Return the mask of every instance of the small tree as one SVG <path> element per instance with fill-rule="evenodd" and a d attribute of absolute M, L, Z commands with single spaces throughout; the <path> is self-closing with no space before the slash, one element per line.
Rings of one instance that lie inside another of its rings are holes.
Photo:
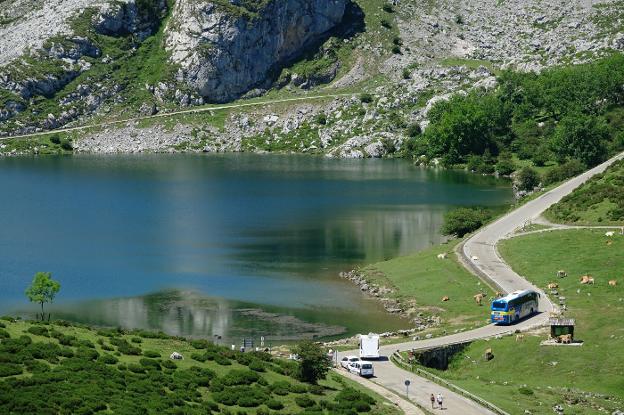
<path fill-rule="evenodd" d="M 318 380 L 325 378 L 327 373 L 329 370 L 331 362 L 329 358 L 319 345 L 311 341 L 307 340 L 298 344 L 294 349 L 294 352 L 300 357 L 299 377 L 302 381 L 314 384 L 316 384 Z"/>
<path fill-rule="evenodd" d="M 484 209 L 476 208 L 467 208 L 461 207 L 450 211 L 445 214 L 442 229 L 442 233 L 445 235 L 454 235 L 458 237 L 461 237 L 480 228 L 487 219 L 488 219 L 489 215 Z"/>
<path fill-rule="evenodd" d="M 60 289 L 60 283 L 51 278 L 51 273 L 47 272 L 37 272 L 34 277 L 31 284 L 27 289 L 25 293 L 31 302 L 35 302 L 41 304 L 41 319 L 45 320 L 44 305 L 46 303 L 52 303 L 53 299 Z"/>
<path fill-rule="evenodd" d="M 538 172 L 534 169 L 525 165 L 518 173 L 516 179 L 516 183 L 518 190 L 531 191 L 540 183 L 540 177 Z"/>

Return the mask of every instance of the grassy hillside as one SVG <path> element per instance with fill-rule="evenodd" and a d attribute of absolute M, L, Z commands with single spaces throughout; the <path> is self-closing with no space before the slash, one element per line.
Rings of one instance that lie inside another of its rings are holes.
<path fill-rule="evenodd" d="M 378 285 L 392 288 L 394 292 L 386 296 L 398 300 L 405 310 L 409 310 L 414 318 L 419 313 L 440 318 L 440 328 L 436 331 L 447 330 L 469 329 L 484 324 L 489 316 L 487 306 L 478 306 L 472 296 L 482 290 L 486 292 L 488 297 L 492 295 L 492 291 L 460 265 L 453 251 L 454 247 L 460 241 L 456 240 L 414 254 L 371 265 L 363 269 L 366 279 Z M 447 253 L 449 258 L 443 259 L 436 258 L 439 253 Z M 442 301 L 443 296 L 449 296 L 449 301 Z"/>
<path fill-rule="evenodd" d="M 624 161 L 619 161 L 613 165 L 604 173 L 594 177 L 545 212 L 545 216 L 553 222 L 580 225 L 624 225 Z"/>
<path fill-rule="evenodd" d="M 81 414 L 104 413 L 127 414 L 148 413 L 171 414 L 291 414 L 298 413 L 321 414 L 353 414 L 365 412 L 382 415 L 394 415 L 399 413 L 379 397 L 363 393 L 361 387 L 333 373 L 318 385 L 308 385 L 294 379 L 297 363 L 274 358 L 264 353 L 238 353 L 202 340 L 189 340 L 141 331 L 132 333 L 108 329 L 100 330 L 58 322 L 46 325 L 3 318 L 0 322 L 0 414 Z M 168 358 L 173 351 L 182 353 L 184 360 L 174 362 Z"/>
<path fill-rule="evenodd" d="M 500 246 L 501 254 L 515 270 L 540 287 L 544 287 L 552 280 L 560 284 L 559 295 L 565 296 L 568 309 L 566 316 L 576 318 L 575 338 L 585 342 L 582 347 L 539 346 L 539 342 L 548 337 L 546 332 L 527 334 L 522 342 L 511 336 L 496 340 L 475 342 L 454 359 L 449 370 L 437 374 L 515 414 L 524 414 L 526 409 L 535 414 L 552 413 L 552 406 L 562 404 L 566 414 L 591 414 L 610 413 L 616 409 L 624 410 L 624 334 L 620 318 L 624 310 L 624 281 L 622 271 L 624 267 L 624 237 L 618 236 L 611 239 L 611 244 L 607 246 L 604 231 L 569 230 L 548 232 L 506 240 Z M 597 282 L 592 286 L 580 285 L 578 276 L 592 274 Z M 482 357 L 486 348 L 492 348 L 495 358 L 486 362 Z M 566 270 L 569 277 L 556 280 L 555 274 L 558 269 Z M 619 281 L 615 288 L 607 285 L 611 278 Z"/>

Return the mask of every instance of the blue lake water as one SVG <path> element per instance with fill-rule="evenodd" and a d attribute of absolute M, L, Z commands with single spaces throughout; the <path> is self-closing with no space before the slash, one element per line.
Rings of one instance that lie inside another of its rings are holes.
<path fill-rule="evenodd" d="M 378 303 L 366 298 L 357 288 L 338 277 L 339 271 L 416 251 L 441 241 L 439 230 L 444 212 L 457 205 L 498 205 L 512 201 L 509 184 L 492 178 L 457 172 L 418 168 L 402 160 L 334 160 L 316 157 L 233 154 L 227 155 L 175 155 L 85 156 L 0 159 L 0 312 L 30 316 L 37 308 L 26 301 L 23 291 L 36 271 L 50 271 L 63 287 L 52 309 L 53 316 L 95 324 L 164 330 L 177 335 L 239 337 L 264 335 L 277 341 L 300 337 L 318 337 L 402 328 L 408 323 L 385 313 Z"/>

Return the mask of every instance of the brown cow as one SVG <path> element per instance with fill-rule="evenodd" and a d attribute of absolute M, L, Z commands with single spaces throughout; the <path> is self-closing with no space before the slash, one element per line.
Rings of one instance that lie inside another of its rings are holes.
<path fill-rule="evenodd" d="M 449 297 L 447 296 L 443 296 L 441 300 L 441 301 L 446 302 L 444 301 L 449 301 Z"/>
<path fill-rule="evenodd" d="M 609 280 L 608 282 L 609 286 L 613 286 L 613 287 L 617 286 L 617 280 Z"/>
<path fill-rule="evenodd" d="M 495 296 L 497 298 L 503 297 L 504 295 L 504 293 L 500 291 L 496 291 Z"/>
<path fill-rule="evenodd" d="M 588 275 L 581 276 L 579 280 L 581 284 L 589 284 L 590 282 L 590 278 L 593 282 L 593 277 L 592 277 Z"/>
<path fill-rule="evenodd" d="M 547 287 L 549 288 L 547 289 L 555 289 L 559 287 L 560 286 L 556 283 L 552 282 L 550 283 L 549 283 Z"/>
<path fill-rule="evenodd" d="M 565 344 L 571 344 L 572 340 L 572 335 L 570 334 L 566 334 L 564 335 L 560 335 L 559 337 L 560 343 Z"/>
<path fill-rule="evenodd" d="M 473 296 L 473 297 L 478 305 L 480 306 L 482 305 L 482 301 L 485 296 L 483 293 L 479 293 Z"/>
<path fill-rule="evenodd" d="M 525 336 L 523 335 L 525 334 L 517 334 L 515 340 L 516 338 L 516 342 L 518 342 L 523 341 Z"/>

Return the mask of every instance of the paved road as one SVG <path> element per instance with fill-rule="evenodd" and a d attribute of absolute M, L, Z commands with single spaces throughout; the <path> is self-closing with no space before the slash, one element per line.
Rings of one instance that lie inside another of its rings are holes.
<path fill-rule="evenodd" d="M 566 182 L 554 189 L 527 203 L 479 231 L 465 242 L 460 250 L 460 258 L 466 267 L 473 272 L 490 281 L 493 286 L 505 292 L 509 292 L 521 289 L 531 289 L 543 292 L 538 288 L 533 286 L 521 276 L 516 273 L 505 263 L 497 252 L 496 245 L 500 240 L 511 236 L 514 231 L 530 220 L 534 220 L 548 208 L 594 175 L 603 172 L 610 164 L 624 157 L 624 152 L 606 162 Z M 410 398 L 426 408 L 429 404 L 429 394 L 441 392 L 445 397 L 445 413 L 451 415 L 471 415 L 494 414 L 487 409 L 462 396 L 429 381 L 397 367 L 388 360 L 382 360 L 374 364 L 376 376 L 372 381 L 404 396 L 405 392 L 404 380 L 410 379 Z M 488 338 L 518 330 L 527 330 L 545 323 L 554 307 L 545 294 L 540 297 L 540 314 L 511 326 L 499 326 L 489 325 L 472 330 L 441 337 L 417 341 L 413 341 L 380 347 L 380 354 L 387 357 L 397 350 L 402 351 L 414 349 L 424 349 L 479 339 Z M 340 353 L 339 358 L 350 354 L 357 355 L 357 350 Z"/>

